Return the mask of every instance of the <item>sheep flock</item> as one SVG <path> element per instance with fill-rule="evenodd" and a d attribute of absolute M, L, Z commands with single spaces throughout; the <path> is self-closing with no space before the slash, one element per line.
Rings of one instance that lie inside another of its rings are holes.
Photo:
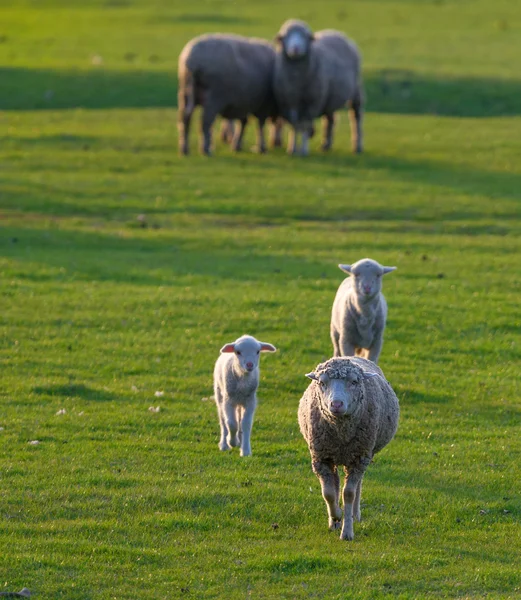
<path fill-rule="evenodd" d="M 213 146 L 212 139 L 213 123 L 219 115 L 223 120 L 222 139 L 231 143 L 232 150 L 241 151 L 244 132 L 250 115 L 255 117 L 258 125 L 256 150 L 263 154 L 267 149 L 264 131 L 266 121 L 271 125 L 271 145 L 275 147 L 282 145 L 282 130 L 285 123 L 289 126 L 287 153 L 304 156 L 309 153 L 309 140 L 314 134 L 314 119 L 323 118 L 322 150 L 327 151 L 332 147 L 336 112 L 344 107 L 349 107 L 353 151 L 359 153 L 363 148 L 362 132 L 364 95 L 361 73 L 361 56 L 356 44 L 342 32 L 331 29 L 315 32 L 304 21 L 290 19 L 282 25 L 273 42 L 256 38 L 249 38 L 234 34 L 212 33 L 199 36 L 189 41 L 180 54 L 178 64 L 178 120 L 179 150 L 181 154 L 189 154 L 189 135 L 192 117 L 196 107 L 201 106 L 201 153 L 211 155 Z"/>

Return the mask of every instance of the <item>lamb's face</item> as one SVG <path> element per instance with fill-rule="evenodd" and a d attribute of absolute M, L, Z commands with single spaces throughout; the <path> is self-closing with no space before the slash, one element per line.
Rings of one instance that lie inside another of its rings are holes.
<path fill-rule="evenodd" d="M 305 23 L 295 23 L 290 25 L 284 24 L 277 37 L 277 41 L 280 45 L 285 56 L 291 60 L 298 60 L 306 57 L 309 52 L 311 44 L 314 38 L 312 31 Z"/>
<path fill-rule="evenodd" d="M 352 265 L 339 265 L 342 270 L 351 274 L 356 292 L 358 296 L 369 300 L 379 294 L 382 288 L 382 279 L 383 275 L 393 270 L 397 267 L 384 267 L 374 260 L 368 259 L 363 259 Z"/>
<path fill-rule="evenodd" d="M 260 352 L 264 351 L 275 352 L 276 348 L 272 345 L 264 342 L 260 342 L 251 336 L 243 336 L 233 343 L 227 344 L 221 349 L 221 353 L 234 353 L 236 361 L 242 371 L 246 373 L 250 373 L 258 367 L 260 355 Z"/>

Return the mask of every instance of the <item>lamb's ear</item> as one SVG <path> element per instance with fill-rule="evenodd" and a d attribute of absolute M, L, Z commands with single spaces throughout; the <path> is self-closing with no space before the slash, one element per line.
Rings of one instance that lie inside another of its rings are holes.
<path fill-rule="evenodd" d="M 344 264 L 339 264 L 338 266 L 340 269 L 346 273 L 351 274 L 351 271 L 352 265 Z"/>
<path fill-rule="evenodd" d="M 313 380 L 318 381 L 318 377 L 315 372 L 309 372 L 311 373 L 307 373 L 305 376 Z"/>
<path fill-rule="evenodd" d="M 278 43 L 282 42 L 283 38 L 283 37 L 281 33 L 277 33 L 274 39 L 275 42 Z"/>
<path fill-rule="evenodd" d="M 365 372 L 364 370 L 363 374 L 363 378 L 365 379 L 369 379 L 375 377 L 376 377 L 380 374 L 372 372 Z"/>
<path fill-rule="evenodd" d="M 228 343 L 221 348 L 220 352 L 223 353 L 231 353 L 235 352 L 235 344 L 233 343 Z"/>
<path fill-rule="evenodd" d="M 383 269 L 383 273 L 384 275 L 397 269 L 398 268 L 394 266 L 392 267 L 384 266 Z"/>
<path fill-rule="evenodd" d="M 261 342 L 259 342 L 261 346 L 261 351 L 274 352 L 276 352 L 276 347 L 269 343 Z"/>

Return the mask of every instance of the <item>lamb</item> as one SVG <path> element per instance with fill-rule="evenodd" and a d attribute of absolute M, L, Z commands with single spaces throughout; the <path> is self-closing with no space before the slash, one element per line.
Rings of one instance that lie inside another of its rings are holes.
<path fill-rule="evenodd" d="M 383 336 L 387 315 L 387 304 L 385 298 L 381 292 L 382 284 L 382 276 L 396 269 L 396 267 L 381 266 L 376 260 L 365 258 L 352 265 L 340 264 L 339 268 L 352 276 L 345 279 L 339 287 L 333 305 L 331 323 L 331 337 L 334 349 L 334 356 L 349 356 L 360 355 L 377 364 L 383 344 Z"/>
<path fill-rule="evenodd" d="M 362 129 L 364 95 L 361 74 L 361 57 L 357 46 L 341 32 L 334 30 L 324 30 L 314 34 L 309 26 L 303 21 L 292 19 L 283 24 L 276 38 L 277 52 L 275 62 L 273 80 L 273 89 L 280 113 L 292 126 L 288 147 L 288 153 L 307 155 L 309 139 L 313 134 L 313 120 L 323 115 L 324 121 L 322 149 L 327 152 L 332 146 L 336 111 L 348 104 L 350 108 L 351 131 L 353 150 L 359 153 L 363 150 Z M 301 147 L 299 150 L 297 137 L 300 132 L 302 139 Z"/>
<path fill-rule="evenodd" d="M 311 454 L 312 468 L 321 483 L 322 494 L 327 506 L 330 530 L 341 529 L 341 540 L 354 540 L 353 519 L 361 521 L 360 502 L 363 476 L 374 456 L 392 440 L 397 430 L 399 415 L 399 402 L 393 390 L 379 367 L 364 358 L 356 357 L 351 358 L 341 357 L 331 359 L 317 366 L 315 370 L 307 375 L 312 381 L 301 398 L 298 411 L 298 420 L 301 432 L 307 443 Z M 346 477 L 343 493 L 344 512 L 339 506 L 340 480 L 338 469 L 340 465 L 344 466 Z"/>
<path fill-rule="evenodd" d="M 240 456 L 251 456 L 251 432 L 254 414 L 257 402 L 256 394 L 259 382 L 259 366 L 260 351 L 275 352 L 276 348 L 272 344 L 258 341 L 252 336 L 244 335 L 232 343 L 225 344 L 221 349 L 221 353 L 215 365 L 214 374 L 214 390 L 221 431 L 219 449 L 224 451 L 240 445 Z"/>
<path fill-rule="evenodd" d="M 258 150 L 265 153 L 264 125 L 267 118 L 271 116 L 276 117 L 277 113 L 271 82 L 275 53 L 274 47 L 265 40 L 244 37 L 232 34 L 219 34 L 215 33 L 197 37 L 188 42 L 179 56 L 178 71 L 179 86 L 178 95 L 178 124 L 180 153 L 189 154 L 189 145 L 188 138 L 192 114 L 197 105 L 202 105 L 202 152 L 207 155 L 211 154 L 212 139 L 211 127 L 218 114 L 228 120 L 239 120 L 240 124 L 233 136 L 232 148 L 236 151 L 241 150 L 244 132 L 249 115 L 252 114 L 258 118 Z M 227 137 L 233 130 L 228 122 L 223 136 Z"/>

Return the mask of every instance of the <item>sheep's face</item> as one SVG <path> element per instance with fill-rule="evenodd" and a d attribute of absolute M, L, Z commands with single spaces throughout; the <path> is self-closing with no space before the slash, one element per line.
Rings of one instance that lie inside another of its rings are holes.
<path fill-rule="evenodd" d="M 298 60 L 307 56 L 314 38 L 312 31 L 305 23 L 298 22 L 296 23 L 285 23 L 282 27 L 276 39 L 279 46 L 286 57 L 291 60 Z"/>
<path fill-rule="evenodd" d="M 339 265 L 340 269 L 352 275 L 354 287 L 358 296 L 362 298 L 371 299 L 375 297 L 382 290 L 382 279 L 383 275 L 396 269 L 396 267 L 386 267 L 371 259 L 363 259 L 352 265 Z"/>
<path fill-rule="evenodd" d="M 236 361 L 241 371 L 247 373 L 253 372 L 257 368 L 259 363 L 260 353 L 264 351 L 275 352 L 276 348 L 272 344 L 261 342 L 250 336 L 243 336 L 232 343 L 227 344 L 221 349 L 221 353 L 234 353 Z"/>
<path fill-rule="evenodd" d="M 315 372 L 308 373 L 306 376 L 315 381 L 319 391 L 323 408 L 335 417 L 353 415 L 362 397 L 362 380 L 377 376 L 376 373 L 365 372 L 346 358 L 336 358 L 318 366 Z"/>

